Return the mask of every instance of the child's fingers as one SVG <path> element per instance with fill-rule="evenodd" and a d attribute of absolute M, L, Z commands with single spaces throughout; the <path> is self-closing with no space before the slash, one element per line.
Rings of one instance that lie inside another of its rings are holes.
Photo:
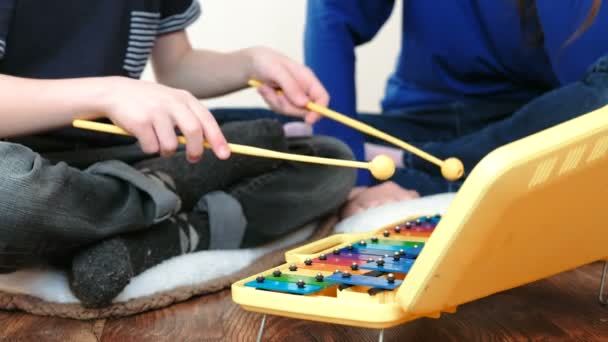
<path fill-rule="evenodd" d="M 197 116 L 203 128 L 204 136 L 211 146 L 216 156 L 220 159 L 224 160 L 230 158 L 230 150 L 227 144 L 227 142 L 217 122 L 213 116 L 198 100 L 193 97 L 193 101 L 191 101 L 190 106 Z"/>
<path fill-rule="evenodd" d="M 262 85 L 258 90 L 260 94 L 264 100 L 269 106 L 273 111 L 296 117 L 305 118 L 307 111 L 301 108 L 294 106 L 287 98 L 283 93 L 278 93 L 275 89 L 265 85 Z"/>
<path fill-rule="evenodd" d="M 329 106 L 330 98 L 329 94 L 323 85 L 310 68 L 294 62 L 290 60 L 288 67 L 294 76 L 302 85 L 306 90 L 310 101 L 325 107 Z"/>
<path fill-rule="evenodd" d="M 178 147 L 178 143 L 177 138 L 175 133 L 174 124 L 170 117 L 166 115 L 160 115 L 154 118 L 153 126 L 159 143 L 160 155 L 166 158 L 174 154 Z"/>
<path fill-rule="evenodd" d="M 200 121 L 197 116 L 193 113 L 187 105 L 178 104 L 180 105 L 175 105 L 175 109 L 173 111 L 173 116 L 176 123 L 182 134 L 187 140 L 186 150 L 187 154 L 187 158 L 189 162 L 194 163 L 200 160 L 203 153 L 203 144 L 204 140 L 203 129 Z"/>
<path fill-rule="evenodd" d="M 258 91 L 261 96 L 266 103 L 271 109 L 272 110 L 276 112 L 280 112 L 279 103 L 279 96 L 276 91 L 276 90 L 266 85 L 262 85 L 264 86 L 259 87 Z"/>
<path fill-rule="evenodd" d="M 159 149 L 159 144 L 155 132 L 151 123 L 143 123 L 132 129 L 128 129 L 138 140 L 141 148 L 143 152 L 149 154 L 153 154 L 158 153 Z"/>
<path fill-rule="evenodd" d="M 314 112 L 307 112 L 304 118 L 306 123 L 311 124 L 311 125 L 315 123 L 321 119 L 320 115 Z"/>
<path fill-rule="evenodd" d="M 308 97 L 305 90 L 295 77 L 294 78 L 290 71 L 282 65 L 280 65 L 274 69 L 271 75 L 273 80 L 282 90 L 283 94 L 287 97 L 289 101 L 293 103 L 295 107 L 304 108 L 309 101 Z"/>
<path fill-rule="evenodd" d="M 284 95 L 280 94 L 277 96 L 278 106 L 279 108 L 282 113 L 292 116 L 301 117 L 299 118 L 304 118 L 307 113 L 308 112 L 304 109 L 294 106 Z"/>
<path fill-rule="evenodd" d="M 277 90 L 269 86 L 269 85 L 264 84 L 257 88 L 258 92 L 262 98 L 266 101 L 269 106 L 270 104 L 271 103 L 276 103 L 277 101 L 276 99 L 278 96 Z"/>

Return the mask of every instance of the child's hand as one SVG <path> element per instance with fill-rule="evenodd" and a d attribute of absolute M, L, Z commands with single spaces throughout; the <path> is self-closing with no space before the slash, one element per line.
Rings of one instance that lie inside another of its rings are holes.
<path fill-rule="evenodd" d="M 221 159 L 227 159 L 230 154 L 226 141 L 215 119 L 211 114 L 194 96 L 187 92 L 150 82 L 120 77 L 111 77 L 105 95 L 102 99 L 102 109 L 113 122 L 135 136 L 139 141 L 144 152 L 152 154 L 159 153 L 166 158 L 176 151 L 178 144 L 175 128 L 176 126 L 187 139 L 186 149 L 188 161 L 193 163 L 199 161 L 203 152 L 203 143 L 206 139 L 211 145 L 215 154 Z"/>
<path fill-rule="evenodd" d="M 256 47 L 247 51 L 251 59 L 251 76 L 265 84 L 257 90 L 272 110 L 291 116 L 302 117 L 310 125 L 319 119 L 319 115 L 306 110 L 305 107 L 308 102 L 313 102 L 322 106 L 329 106 L 329 95 L 320 82 L 309 68 L 286 57 L 268 48 Z M 282 88 L 282 93 L 278 94 L 275 88 Z"/>

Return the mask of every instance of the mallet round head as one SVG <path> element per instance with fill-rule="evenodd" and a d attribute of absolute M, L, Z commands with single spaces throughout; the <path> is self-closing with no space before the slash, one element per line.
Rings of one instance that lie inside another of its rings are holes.
<path fill-rule="evenodd" d="M 448 180 L 453 181 L 460 179 L 464 174 L 464 167 L 462 163 L 459 159 L 451 157 L 452 158 L 445 159 L 441 168 L 441 172 L 444 178 Z"/>
<path fill-rule="evenodd" d="M 395 164 L 393 160 L 389 157 L 385 155 L 377 155 L 370 163 L 369 170 L 376 179 L 381 180 L 386 180 L 393 176 L 395 172 Z"/>

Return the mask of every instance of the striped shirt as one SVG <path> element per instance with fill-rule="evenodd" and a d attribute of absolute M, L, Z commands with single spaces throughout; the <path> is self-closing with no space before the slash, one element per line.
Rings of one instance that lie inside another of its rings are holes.
<path fill-rule="evenodd" d="M 157 36 L 183 30 L 200 16 L 200 7 L 197 0 L 56 0 L 34 1 L 0 0 L 0 73 L 23 77 L 38 78 L 63 78 L 105 76 L 115 75 L 139 78 L 146 65 Z"/>

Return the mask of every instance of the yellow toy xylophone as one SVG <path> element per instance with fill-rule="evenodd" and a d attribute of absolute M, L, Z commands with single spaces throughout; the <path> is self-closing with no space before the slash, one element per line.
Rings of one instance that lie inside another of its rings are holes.
<path fill-rule="evenodd" d="M 423 317 L 439 317 L 442 312 L 454 313 L 459 305 L 600 260 L 608 260 L 608 236 L 602 224 L 608 220 L 604 194 L 608 192 L 608 106 L 499 148 L 488 155 L 472 170 L 444 216 L 425 213 L 364 234 L 335 235 L 287 252 L 285 264 L 232 284 L 232 299 L 246 310 L 309 320 L 373 328 L 385 328 Z M 309 102 L 306 108 L 407 150 L 438 166 L 446 179 L 457 180 L 465 174 L 462 164 L 457 158 L 438 159 L 392 136 L 324 107 Z M 369 163 L 296 155 L 230 143 L 231 152 L 255 156 L 329 165 L 369 169 L 377 179 L 391 178 L 395 165 L 384 155 Z M 116 126 L 76 119 L 73 126 L 115 134 L 130 134 Z M 599 291 L 600 302 L 607 304 L 603 293 L 608 266 L 606 262 Z M 252 79 L 250 85 L 256 87 L 262 84 Z"/>
<path fill-rule="evenodd" d="M 428 212 L 385 227 L 378 227 L 370 233 L 334 235 L 285 253 L 285 264 L 232 284 L 232 299 L 245 309 L 262 313 L 323 322 L 373 328 L 389 327 L 422 317 L 439 317 L 442 312 L 455 313 L 458 306 L 492 294 L 542 279 L 595 261 L 608 259 L 608 233 L 603 225 L 608 219 L 606 195 L 608 190 L 608 106 L 499 148 L 485 157 L 471 172 L 443 217 Z M 604 283 L 602 278 L 600 293 L 601 302 Z"/>

